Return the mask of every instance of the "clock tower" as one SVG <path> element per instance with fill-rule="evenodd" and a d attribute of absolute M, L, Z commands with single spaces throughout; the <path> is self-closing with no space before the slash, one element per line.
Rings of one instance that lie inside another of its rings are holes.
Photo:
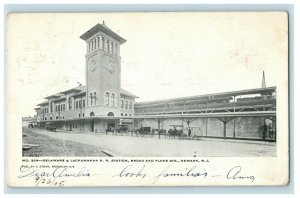
<path fill-rule="evenodd" d="M 87 85 L 86 89 L 87 107 L 103 107 L 114 113 L 113 109 L 117 109 L 120 105 L 119 103 L 120 99 L 121 83 L 121 69 L 120 64 L 121 60 L 120 53 L 120 45 L 127 41 L 121 37 L 106 26 L 103 21 L 103 24 L 98 24 L 93 27 L 81 36 L 79 37 L 86 41 L 87 46 L 86 61 L 86 81 Z"/>

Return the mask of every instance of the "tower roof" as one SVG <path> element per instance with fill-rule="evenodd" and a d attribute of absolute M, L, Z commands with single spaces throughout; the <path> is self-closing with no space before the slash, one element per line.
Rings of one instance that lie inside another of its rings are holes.
<path fill-rule="evenodd" d="M 126 42 L 126 40 L 114 32 L 109 28 L 105 25 L 104 21 L 103 20 L 103 24 L 97 24 L 89 30 L 79 37 L 82 39 L 86 41 L 87 40 L 92 36 L 98 32 L 102 32 L 110 36 L 122 44 Z"/>

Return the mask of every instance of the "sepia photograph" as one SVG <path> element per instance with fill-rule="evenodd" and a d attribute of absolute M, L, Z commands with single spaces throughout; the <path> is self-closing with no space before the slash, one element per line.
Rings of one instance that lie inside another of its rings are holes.
<path fill-rule="evenodd" d="M 266 44 L 285 32 L 287 27 L 274 27 L 282 30 L 271 32 L 261 19 L 270 20 L 267 14 L 256 14 L 256 20 L 260 22 L 246 31 L 242 28 L 226 34 L 222 29 L 227 26 L 217 19 L 223 15 L 230 19 L 226 23 L 238 27 L 250 22 L 249 13 L 241 14 L 237 19 L 230 14 L 217 13 L 213 19 L 203 20 L 208 17 L 205 13 L 197 19 L 191 19 L 184 17 L 179 21 L 164 20 L 169 27 L 162 29 L 160 21 L 158 32 L 156 21 L 149 20 L 149 14 L 141 19 L 133 21 L 135 27 L 120 29 L 125 25 L 109 24 L 109 17 L 105 20 L 96 20 L 91 26 L 75 24 L 78 29 L 85 29 L 81 35 L 69 34 L 67 42 L 81 43 L 80 48 L 73 49 L 79 57 L 73 57 L 61 65 L 41 60 L 45 67 L 61 67 L 52 73 L 57 82 L 50 87 L 46 85 L 51 82 L 43 82 L 41 93 L 33 93 L 32 96 L 43 96 L 35 99 L 41 101 L 31 108 L 36 111 L 28 117 L 23 117 L 23 156 L 94 156 L 155 157 L 228 156 L 276 156 L 276 80 L 276 68 L 270 61 L 274 55 L 267 57 L 262 52 L 270 47 Z M 55 44 L 49 49 L 42 47 L 42 43 L 35 43 L 25 54 L 38 49 L 63 51 L 55 48 Z M 219 74 L 217 70 L 225 67 L 228 73 Z M 255 31 L 257 38 L 253 38 L 251 31 Z M 68 72 L 69 67 L 73 69 L 74 75 Z M 183 31 L 188 31 L 188 35 L 181 36 Z M 208 57 L 206 62 L 200 59 L 204 56 Z M 252 76 L 241 81 L 246 75 Z M 262 40 L 254 43 L 252 39 Z M 39 71 L 31 70 L 33 75 Z M 69 25 L 74 27 L 75 20 Z M 129 47 L 122 49 L 129 42 Z M 72 65 L 73 61 L 81 64 Z M 230 35 L 235 37 L 228 41 Z M 226 78 L 233 79 L 229 83 Z M 135 35 L 129 35 L 133 30 Z M 279 53 L 275 47 L 274 53 Z M 63 86 L 69 88 L 60 90 Z M 41 22 L 45 18 L 36 20 Z M 233 42 L 239 45 L 232 46 Z M 125 59 L 121 56 L 126 53 Z M 55 24 L 50 25 L 55 29 Z M 268 36 L 268 41 L 263 39 Z M 147 31 L 153 28 L 152 32 Z M 124 38 L 127 34 L 129 38 Z"/>
<path fill-rule="evenodd" d="M 22 148 L 15 151 L 23 160 L 32 159 L 39 161 L 47 157 L 76 157 L 125 158 L 145 159 L 149 157 L 157 159 L 172 158 L 191 158 L 206 162 L 210 161 L 210 157 L 224 159 L 247 157 L 262 160 L 266 159 L 275 160 L 284 155 L 288 156 L 288 128 L 287 124 L 288 100 L 288 15 L 284 12 L 212 12 L 176 13 L 170 12 L 145 13 L 10 13 L 7 18 L 8 35 L 7 39 L 8 53 L 8 81 L 15 82 L 9 85 L 9 110 L 18 124 L 13 127 L 21 132 L 14 135 Z M 254 176 L 246 177 L 254 183 Z M 174 185 L 179 183 L 171 182 L 166 185 Z"/>

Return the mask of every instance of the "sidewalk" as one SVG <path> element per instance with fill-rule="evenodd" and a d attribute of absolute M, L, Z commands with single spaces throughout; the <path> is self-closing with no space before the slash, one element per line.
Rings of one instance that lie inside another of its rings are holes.
<path fill-rule="evenodd" d="M 273 142 L 258 140 L 254 140 L 236 139 L 229 139 L 231 138 L 224 139 L 220 137 L 221 138 L 213 138 L 202 136 L 204 137 L 192 138 L 187 138 L 189 137 L 184 138 L 180 138 L 176 137 L 175 139 L 180 140 L 200 141 L 209 141 L 218 142 L 237 143 L 242 143 L 260 145 L 271 145 L 276 146 L 276 144 L 277 143 Z M 141 135 L 137 136 L 134 134 L 131 136 L 131 133 L 128 133 L 128 135 L 121 134 L 115 135 L 117 134 L 112 134 L 112 132 L 109 132 L 107 135 L 116 136 L 124 136 L 136 137 L 141 138 L 141 137 L 145 138 L 161 139 L 167 139 L 174 140 L 173 136 L 167 137 L 164 136 L 166 135 L 161 135 L 160 138 L 159 137 L 157 133 L 155 136 L 143 136 Z M 83 134 L 98 135 L 105 135 L 107 134 L 102 133 L 86 132 L 81 132 L 65 131 L 61 130 L 56 132 L 67 133 Z"/>

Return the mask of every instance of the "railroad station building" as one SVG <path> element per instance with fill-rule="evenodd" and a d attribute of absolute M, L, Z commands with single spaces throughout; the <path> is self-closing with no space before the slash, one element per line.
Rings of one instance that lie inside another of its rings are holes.
<path fill-rule="evenodd" d="M 120 125 L 126 125 L 132 129 L 142 127 L 149 127 L 153 129 L 168 129 L 178 127 L 186 132 L 188 130 L 192 130 L 195 136 L 260 139 L 265 139 L 276 140 L 276 113 L 276 87 L 266 87 L 264 81 L 261 88 L 195 96 L 136 103 L 137 96 L 121 88 L 121 65 L 120 46 L 126 42 L 126 40 L 107 27 L 104 23 L 98 24 L 79 37 L 86 42 L 87 50 L 86 49 L 85 73 L 86 85 L 82 85 L 45 97 L 43 102 L 39 103 L 35 109 L 37 114 L 37 122 L 40 127 L 51 124 L 62 130 L 87 132 L 104 133 L 108 130 L 116 128 Z M 266 134 L 261 135 L 261 127 L 267 126 L 272 129 Z"/>

